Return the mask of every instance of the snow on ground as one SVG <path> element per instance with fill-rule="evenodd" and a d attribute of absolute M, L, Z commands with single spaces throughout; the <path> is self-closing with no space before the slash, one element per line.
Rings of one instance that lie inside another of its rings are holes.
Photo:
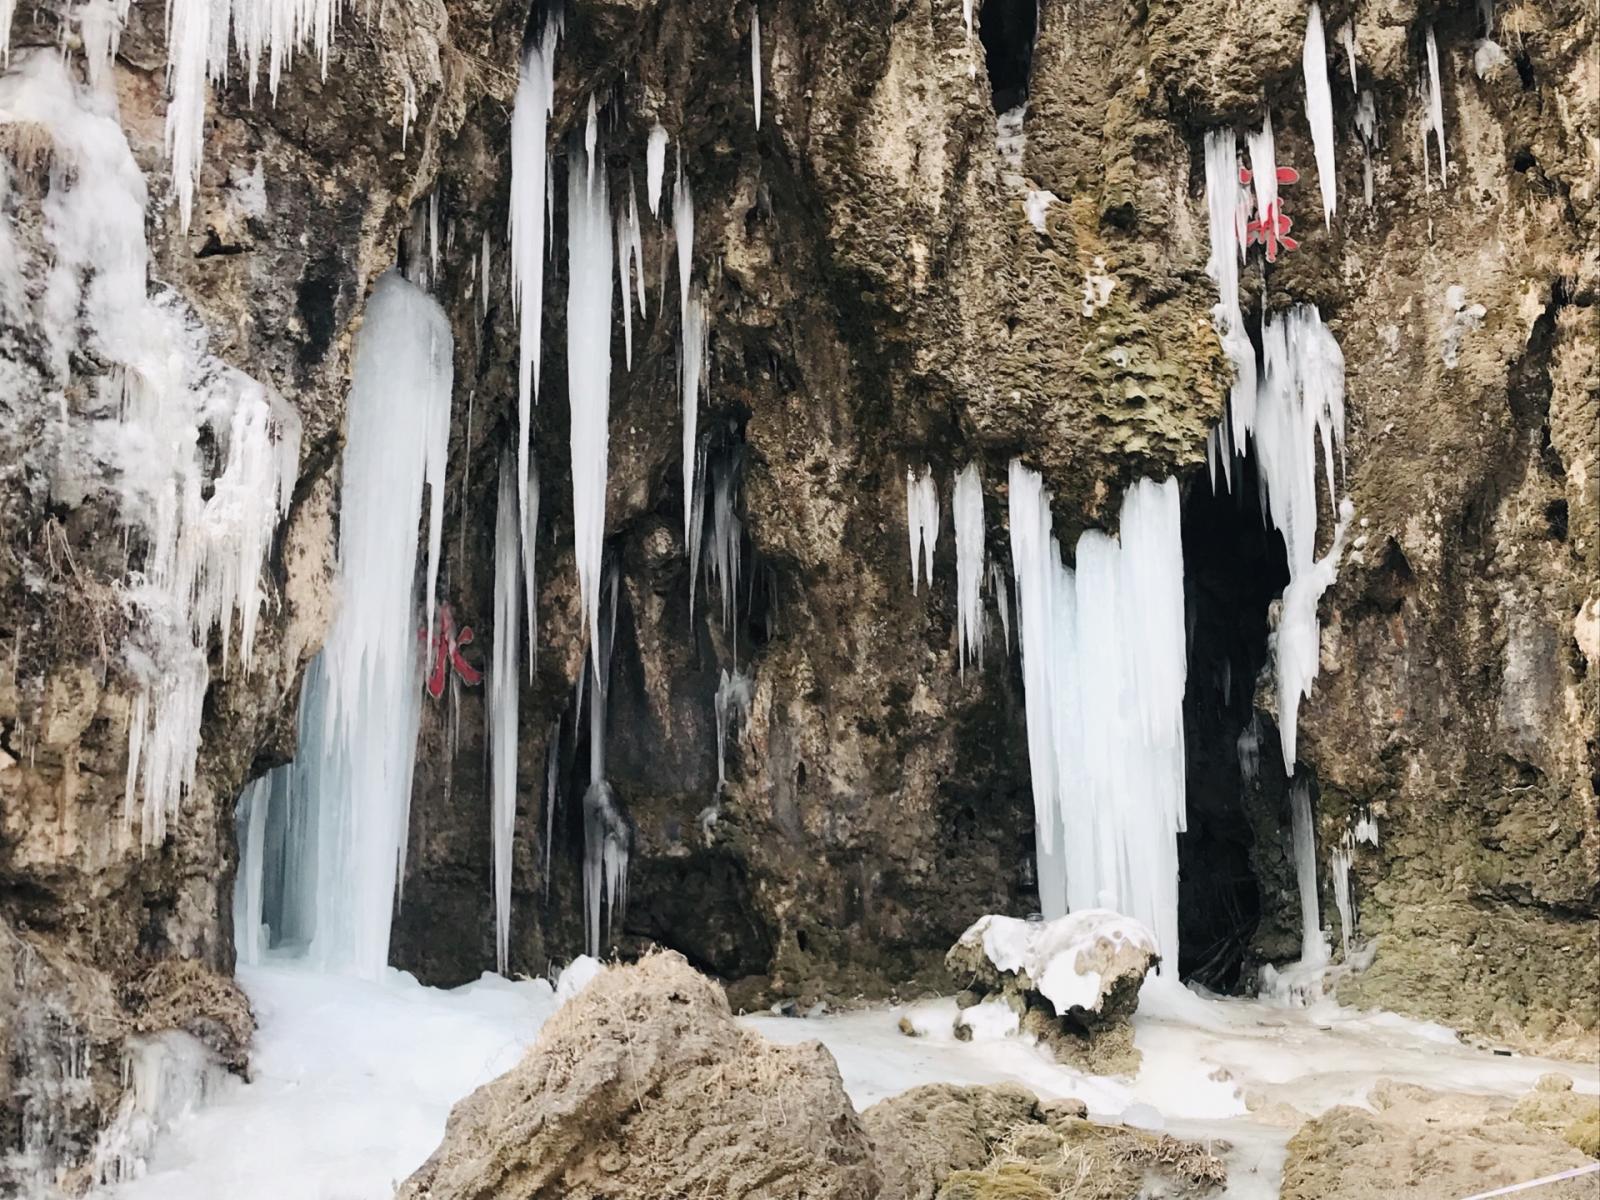
<path fill-rule="evenodd" d="M 1327 1003 L 1308 1009 L 1279 1008 L 1254 1000 L 1201 998 L 1165 980 L 1149 979 L 1133 1024 L 1144 1065 L 1133 1079 L 1087 1076 L 1057 1063 L 1040 1049 L 1016 1037 L 961 1042 L 951 1032 L 957 1010 L 952 998 L 805 1018 L 749 1016 L 742 1023 L 778 1043 L 821 1040 L 837 1058 L 845 1087 L 859 1109 L 918 1084 L 1019 1082 L 1046 1098 L 1077 1097 L 1097 1120 L 1161 1128 L 1180 1137 L 1229 1142 L 1230 1197 L 1275 1197 L 1291 1123 L 1272 1114 L 1286 1103 L 1308 1115 L 1341 1103 L 1360 1103 L 1379 1076 L 1446 1089 L 1519 1096 L 1548 1070 L 1568 1072 L 1579 1091 L 1600 1092 L 1600 1067 L 1496 1055 L 1460 1044 L 1449 1030 L 1385 1014 L 1362 1014 Z M 112 1190 L 117 1200 L 383 1200 L 438 1145 L 452 1103 L 516 1062 L 560 1001 L 546 981 L 510 981 L 491 975 L 453 992 L 423 987 L 401 971 L 374 982 L 320 975 L 291 964 L 272 964 L 238 973 L 260 1020 L 250 1084 L 230 1079 L 203 1108 L 187 1114 L 158 1141 L 141 1178 Z M 903 1016 L 925 1033 L 913 1039 L 898 1031 Z M 575 991 L 586 964 L 578 964 L 562 993 Z"/>

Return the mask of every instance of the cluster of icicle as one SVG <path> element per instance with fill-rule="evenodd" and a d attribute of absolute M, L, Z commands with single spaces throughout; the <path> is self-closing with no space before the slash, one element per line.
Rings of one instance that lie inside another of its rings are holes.
<path fill-rule="evenodd" d="M 1041 907 L 1046 919 L 1089 908 L 1110 908 L 1137 919 L 1154 931 L 1164 961 L 1177 962 L 1177 834 L 1185 828 L 1185 769 L 1182 708 L 1186 671 L 1182 552 L 1177 482 L 1137 481 L 1124 495 L 1117 537 L 1089 530 L 1076 543 L 1075 568 L 1066 566 L 1052 528 L 1050 494 L 1037 473 L 1013 460 L 1009 480 L 1011 551 L 1016 581 Z"/>
<path fill-rule="evenodd" d="M 263 600 L 262 572 L 275 531 L 287 509 L 298 471 L 300 420 L 292 408 L 264 386 L 210 356 L 202 326 L 174 297 L 148 294 L 149 255 L 144 232 L 146 185 L 117 119 L 114 99 L 101 89 L 76 85 L 58 54 L 34 50 L 0 78 L 0 123 L 28 123 L 49 137 L 51 182 L 43 233 L 50 252 L 42 302 L 30 304 L 19 270 L 25 264 L 8 233 L 0 236 L 0 310 L 19 323 L 38 323 L 56 386 L 64 391 L 80 357 L 99 359 L 109 370 L 88 382 L 91 399 L 65 416 L 72 430 L 51 470 L 59 485 L 85 493 L 106 490 L 143 555 L 124 587 L 124 602 L 137 619 L 125 649 L 126 667 L 140 685 L 131 708 L 124 817 L 130 831 L 138 803 L 140 836 L 146 845 L 160 844 L 194 778 L 212 630 L 219 631 L 223 670 L 233 661 L 249 672 Z M 217 467 L 201 438 L 205 430 L 216 448 Z"/>
<path fill-rule="evenodd" d="M 954 475 L 951 502 L 956 537 L 958 662 L 962 677 L 969 662 L 982 666 L 986 637 L 981 595 L 986 581 L 994 593 L 1002 625 L 1003 645 L 1010 650 L 1010 614 L 1009 591 L 1004 574 L 995 563 L 986 574 L 985 520 L 982 479 L 978 464 L 972 461 Z M 919 470 L 907 467 L 907 524 L 914 595 L 924 577 L 931 588 L 934 572 L 934 555 L 940 531 L 941 517 L 937 486 L 930 467 Z"/>
<path fill-rule="evenodd" d="M 1211 253 L 1208 269 L 1220 292 L 1213 320 L 1235 373 L 1225 417 L 1208 439 L 1207 454 L 1213 486 L 1232 487 L 1235 458 L 1253 452 L 1258 463 L 1263 515 L 1284 536 L 1290 576 L 1273 642 L 1279 689 L 1279 723 L 1286 769 L 1294 773 L 1297 705 L 1309 692 L 1319 666 L 1316 606 L 1334 579 L 1353 508 L 1335 499 L 1336 457 L 1342 458 L 1344 421 L 1344 362 L 1342 352 L 1314 306 L 1299 305 L 1262 323 L 1260 361 L 1246 331 L 1239 301 L 1239 270 L 1247 248 L 1245 229 L 1250 200 L 1238 179 L 1238 156 L 1232 130 L 1211 130 L 1204 140 Z M 1265 214 L 1276 201 L 1275 167 L 1270 114 L 1260 133 L 1249 137 L 1249 151 L 1257 214 Z M 1317 466 L 1320 445 L 1331 507 L 1340 515 L 1329 550 L 1321 559 L 1315 557 L 1318 521 Z"/>
<path fill-rule="evenodd" d="M 309 959 L 322 969 L 378 978 L 386 970 L 393 905 L 403 875 L 421 700 L 417 614 L 424 614 L 424 630 L 436 631 L 435 594 L 441 538 L 453 368 L 453 339 L 448 319 L 437 303 L 394 271 L 374 287 L 356 345 L 344 457 L 338 551 L 339 612 L 323 649 L 307 671 L 300 702 L 299 751 L 295 761 L 252 785 L 241 803 L 242 861 L 240 956 L 249 963 L 265 945 L 309 941 Z M 426 570 L 418 589 L 419 521 L 427 497 Z M 515 677 L 515 663 L 496 678 Z"/>

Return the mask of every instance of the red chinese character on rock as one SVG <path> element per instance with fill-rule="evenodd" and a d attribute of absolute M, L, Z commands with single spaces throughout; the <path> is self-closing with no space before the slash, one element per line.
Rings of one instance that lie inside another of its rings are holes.
<path fill-rule="evenodd" d="M 1246 225 L 1247 245 L 1261 244 L 1265 246 L 1266 258 L 1269 263 L 1275 262 L 1279 245 L 1287 252 L 1299 249 L 1298 240 L 1288 236 L 1293 222 L 1282 211 L 1281 201 L 1276 200 L 1269 205 L 1261 218 Z M 1290 167 L 1277 167 L 1276 172 L 1277 183 L 1281 185 L 1297 183 L 1299 178 L 1298 171 Z M 1252 181 L 1252 172 L 1247 168 L 1241 167 L 1238 172 L 1241 185 L 1249 185 Z"/>
<path fill-rule="evenodd" d="M 472 628 L 464 626 L 457 630 L 451 606 L 445 602 L 439 606 L 439 636 L 431 641 L 430 652 L 432 656 L 432 668 L 426 683 L 427 692 L 436 700 L 442 698 L 449 669 L 453 667 L 458 676 L 470 687 L 481 683 L 481 673 L 470 665 L 461 654 L 461 648 L 471 643 L 474 636 Z M 426 639 L 426 630 L 419 632 L 419 639 Z"/>

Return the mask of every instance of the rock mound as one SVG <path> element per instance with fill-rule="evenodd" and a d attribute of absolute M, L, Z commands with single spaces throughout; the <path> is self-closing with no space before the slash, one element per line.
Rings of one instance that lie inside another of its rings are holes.
<path fill-rule="evenodd" d="M 885 1181 L 879 1200 L 1099 1200 L 1123 1200 L 1126 1196 L 1155 1193 L 1142 1190 L 1159 1178 L 1160 1194 L 1169 1197 L 1200 1197 L 1214 1194 L 1227 1180 L 1223 1163 L 1203 1146 L 1163 1135 L 1094 1124 L 1085 1119 L 1084 1104 L 1075 1100 L 1043 1101 L 1019 1086 L 967 1087 L 938 1084 L 919 1087 L 870 1107 L 863 1116 Z"/>
<path fill-rule="evenodd" d="M 1440 1092 L 1382 1080 L 1368 1098 L 1376 1111 L 1341 1105 L 1306 1123 L 1290 1141 L 1281 1192 L 1282 1200 L 1433 1200 L 1473 1195 L 1585 1165 L 1589 1160 L 1554 1133 L 1528 1124 L 1505 1101 L 1487 1097 Z M 1539 1200 L 1594 1200 L 1597 1179 L 1591 1175 L 1539 1188 Z"/>
<path fill-rule="evenodd" d="M 965 989 L 959 999 L 964 1010 L 1005 1005 L 1017 1015 L 1019 1027 L 1049 1046 L 1061 1062 L 1100 1074 L 1134 1071 L 1140 1062 L 1129 1025 L 1144 977 L 1159 959 L 1153 935 L 1140 922 L 1106 909 L 1092 909 L 1042 923 L 995 915 L 983 916 L 966 931 L 946 956 L 947 967 Z M 957 1036 L 970 1036 L 974 1029 L 997 1026 L 993 1016 L 977 1021 L 965 1010 L 957 1021 Z"/>
<path fill-rule="evenodd" d="M 401 1188 L 398 1200 L 479 1200 L 496 1195 L 536 1200 L 660 1197 L 805 1197 L 809 1200 L 872 1200 L 880 1181 L 867 1136 L 844 1091 L 833 1059 L 818 1042 L 782 1048 L 736 1026 L 722 991 L 671 952 L 603 971 L 553 1016 L 519 1066 L 471 1094 L 453 1109 L 442 1145 Z"/>

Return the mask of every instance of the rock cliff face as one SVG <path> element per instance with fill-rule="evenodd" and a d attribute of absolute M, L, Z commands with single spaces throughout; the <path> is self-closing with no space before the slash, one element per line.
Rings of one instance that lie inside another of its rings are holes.
<path fill-rule="evenodd" d="M 1271 688 L 1259 687 L 1284 551 L 1245 502 L 1211 496 L 1203 453 L 1231 372 L 1213 327 L 1201 138 L 1212 127 L 1257 128 L 1270 104 L 1300 249 L 1243 275 L 1246 319 L 1314 302 L 1343 348 L 1349 398 L 1343 477 L 1357 516 L 1337 582 L 1322 600 L 1322 673 L 1301 712 L 1298 761 L 1314 781 L 1323 907 L 1339 934 L 1333 883 L 1347 854 L 1358 942 L 1376 938 L 1376 957 L 1340 993 L 1525 1046 L 1574 1046 L 1596 1029 L 1600 647 L 1600 221 L 1596 220 L 1600 102 L 1593 6 L 1566 0 L 1442 7 L 1399 0 L 1327 4 L 1340 209 L 1319 225 L 1301 70 L 1301 4 L 980 0 L 969 32 L 957 1 L 760 3 L 761 125 L 751 105 L 751 8 L 684 0 L 568 4 L 551 128 L 558 151 L 598 97 L 614 193 L 643 182 L 646 135 L 659 121 L 696 195 L 695 274 L 710 308 L 710 368 L 700 418 L 713 474 L 731 479 L 744 569 L 728 621 L 713 587 L 691 606 L 683 523 L 672 227 L 644 219 L 649 312 L 613 369 L 606 553 L 621 580 L 606 763 L 635 836 L 627 910 L 610 932 L 624 951 L 662 943 L 756 997 L 839 994 L 942 983 L 942 953 L 976 915 L 1033 908 L 1032 811 L 1014 614 L 1005 646 L 991 594 L 985 663 L 957 671 L 954 541 L 946 520 L 929 589 L 909 586 L 903 477 L 929 464 L 943 496 L 968 461 L 983 469 L 989 557 L 1006 566 L 1005 464 L 1016 455 L 1046 475 L 1061 541 L 1113 522 L 1123 487 L 1140 476 L 1181 477 L 1189 602 L 1189 831 L 1181 843 L 1184 972 L 1235 987 L 1264 959 L 1292 957 L 1299 920 Z M 6 384 L 0 415 L 0 922 L 14 971 L 0 971 L 0 1081 L 0 1149 L 50 1111 L 49 1154 L 81 1161 L 113 1095 L 132 982 L 163 958 L 230 969 L 234 800 L 244 782 L 292 756 L 299 677 L 331 620 L 343 416 L 353 335 L 375 276 L 398 261 L 450 312 L 457 346 L 442 594 L 491 643 L 494 467 L 516 428 L 517 331 L 505 266 L 510 106 L 521 39 L 546 14 L 495 0 L 437 0 L 344 17 L 323 79 L 311 54 L 289 67 L 274 104 L 236 77 L 212 94 L 193 224 L 179 229 L 163 142 L 165 39 L 157 6 L 133 4 L 109 76 L 129 146 L 148 183 L 152 292 L 173 292 L 207 330 L 210 353 L 287 398 L 303 425 L 297 486 L 269 558 L 269 594 L 250 672 L 228 669 L 214 633 L 195 779 L 164 841 L 147 847 L 122 815 L 136 625 L 121 589 L 146 552 L 106 493 L 64 494 L 46 456 L 95 414 L 94 386 L 110 369 L 91 352 L 54 364 L 36 327 L 60 162 L 0 110 L 1 192 L 26 303 L 0 324 Z M 564 343 L 564 188 L 558 185 L 534 445 L 541 476 L 537 669 L 522 698 L 511 969 L 533 972 L 582 948 L 580 799 L 589 737 L 572 698 L 584 652 L 574 568 Z M 471 978 L 494 961 L 484 695 L 462 688 L 426 705 L 392 962 L 437 983 Z M 79 75 L 84 26 L 64 4 L 22 2 L 11 23 L 11 71 L 63 42 Z M 721 788 L 714 693 L 735 668 L 752 678 L 747 717 L 730 732 Z M 1437 47 L 1448 175 L 1426 125 L 1428 39 Z M 1234 747 L 1249 729 L 1262 749 L 1253 781 Z M 1351 21 L 1355 71 L 1334 30 Z M 544 811 L 550 755 L 560 804 Z M 71 1038 L 83 1060 L 50 1059 Z"/>

